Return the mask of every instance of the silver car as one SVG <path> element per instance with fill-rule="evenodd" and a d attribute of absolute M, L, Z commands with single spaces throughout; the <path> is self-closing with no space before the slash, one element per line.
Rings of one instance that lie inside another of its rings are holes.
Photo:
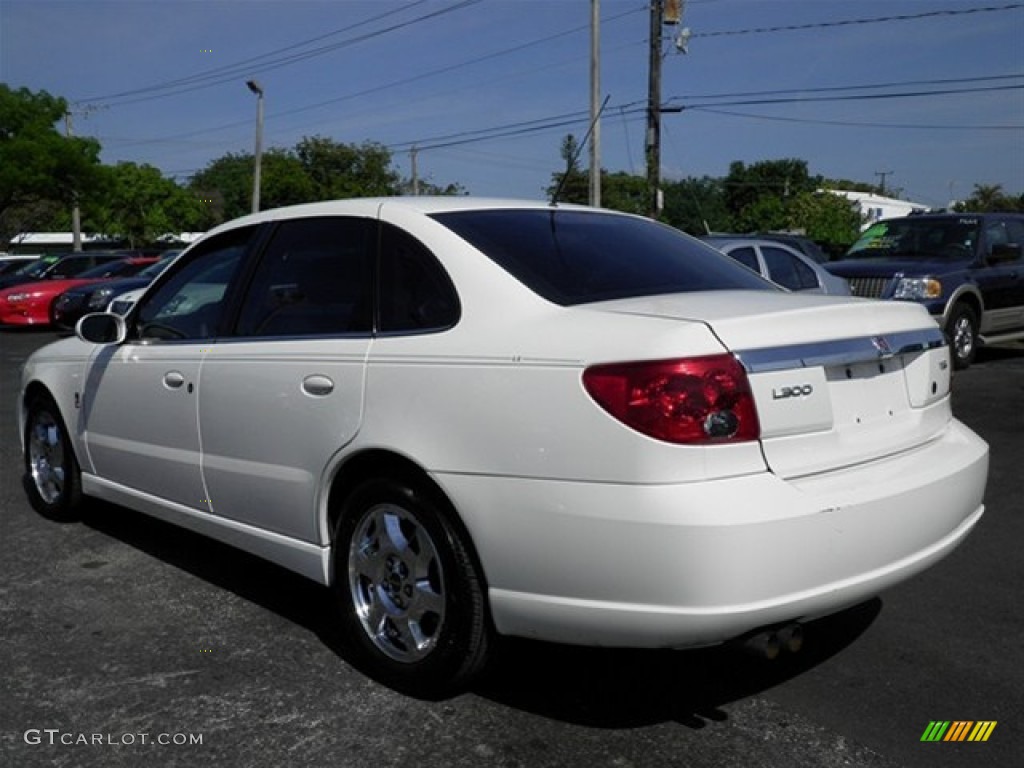
<path fill-rule="evenodd" d="M 848 282 L 830 273 L 808 256 L 787 245 L 767 239 L 732 236 L 706 236 L 703 240 L 764 277 L 789 290 L 821 294 L 847 296 L 851 294 Z"/>

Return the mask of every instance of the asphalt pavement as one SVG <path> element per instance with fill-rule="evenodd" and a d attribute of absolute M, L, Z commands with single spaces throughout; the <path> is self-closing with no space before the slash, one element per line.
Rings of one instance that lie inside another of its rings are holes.
<path fill-rule="evenodd" d="M 117 506 L 95 504 L 79 523 L 57 524 L 35 515 L 24 497 L 14 409 L 20 365 L 33 350 L 55 337 L 43 332 L 0 333 L 0 766 L 363 766 L 576 768 L 831 766 L 1016 768 L 1024 764 L 1024 556 L 1024 344 L 986 350 L 975 367 L 954 376 L 956 414 L 990 443 L 992 455 L 986 515 L 964 545 L 936 567 L 864 605 L 809 626 L 804 651 L 769 663 L 723 648 L 679 652 L 585 649 L 522 641 L 505 642 L 489 676 L 467 693 L 441 702 L 410 699 L 381 686 L 350 666 L 331 624 L 332 598 L 326 589 L 248 555 Z M 925 742 L 922 737 L 932 721 L 995 721 L 986 742 Z"/>

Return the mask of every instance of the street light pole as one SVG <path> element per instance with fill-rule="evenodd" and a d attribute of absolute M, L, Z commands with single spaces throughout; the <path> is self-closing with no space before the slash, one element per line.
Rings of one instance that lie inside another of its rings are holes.
<path fill-rule="evenodd" d="M 257 114 L 254 155 L 254 167 L 252 201 L 252 213 L 258 213 L 260 206 L 261 165 L 263 124 L 264 116 L 264 92 L 260 84 L 255 80 L 248 80 L 245 85 L 257 96 Z"/>

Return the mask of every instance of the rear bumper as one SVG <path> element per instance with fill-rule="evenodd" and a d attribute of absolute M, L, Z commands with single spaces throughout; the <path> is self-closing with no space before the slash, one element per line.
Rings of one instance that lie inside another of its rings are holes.
<path fill-rule="evenodd" d="M 928 444 L 881 461 L 786 482 L 769 473 L 686 485 L 618 485 L 453 475 L 438 475 L 471 532 L 486 573 L 494 622 L 500 633 L 578 644 L 643 647 L 687 647 L 721 642 L 758 627 L 782 621 L 817 618 L 857 603 L 924 570 L 952 551 L 980 520 L 988 465 L 988 446 L 961 423 L 953 421 L 940 437 Z"/>

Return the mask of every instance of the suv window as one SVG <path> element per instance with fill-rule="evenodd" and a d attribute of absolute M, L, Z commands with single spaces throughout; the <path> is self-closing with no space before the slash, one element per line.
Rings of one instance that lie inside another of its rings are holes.
<path fill-rule="evenodd" d="M 225 291 L 235 274 L 255 227 L 234 229 L 205 241 L 186 256 L 187 261 L 150 295 L 146 296 L 138 311 L 133 324 L 135 335 L 141 339 L 186 340 L 198 340 L 212 338 L 216 335 L 222 314 Z"/>
<path fill-rule="evenodd" d="M 437 330 L 450 327 L 458 321 L 460 310 L 457 296 L 450 280 L 432 253 L 423 245 L 408 234 L 391 225 L 384 223 L 381 231 L 379 328 L 382 333 Z"/>
<path fill-rule="evenodd" d="M 761 246 L 761 250 L 770 278 L 775 282 L 791 290 L 799 290 L 819 287 L 818 279 L 812 269 L 802 262 L 796 256 L 781 248 L 766 246 Z"/>
<path fill-rule="evenodd" d="M 772 285 L 707 245 L 667 226 L 636 217 L 587 211 L 552 209 L 465 211 L 434 214 L 433 218 L 463 238 L 540 296 L 562 306 L 630 297 L 681 292 L 736 289 L 773 290 Z"/>
<path fill-rule="evenodd" d="M 980 233 L 980 222 L 977 216 L 945 216 L 941 217 L 914 217 L 878 222 L 867 229 L 848 251 L 846 258 L 870 258 L 881 257 L 969 259 L 973 257 Z"/>
<path fill-rule="evenodd" d="M 1017 259 L 1020 258 L 1021 247 L 1024 243 L 1024 222 L 1012 219 L 996 220 L 987 223 L 985 228 L 986 240 L 986 256 L 991 256 L 995 247 L 1000 246 L 1015 246 L 1018 253 Z"/>
<path fill-rule="evenodd" d="M 278 226 L 257 268 L 247 291 L 236 333 L 245 336 L 286 336 L 367 333 L 371 330 L 372 267 L 377 228 L 374 220 L 349 217 L 331 217 L 285 221 Z"/>

